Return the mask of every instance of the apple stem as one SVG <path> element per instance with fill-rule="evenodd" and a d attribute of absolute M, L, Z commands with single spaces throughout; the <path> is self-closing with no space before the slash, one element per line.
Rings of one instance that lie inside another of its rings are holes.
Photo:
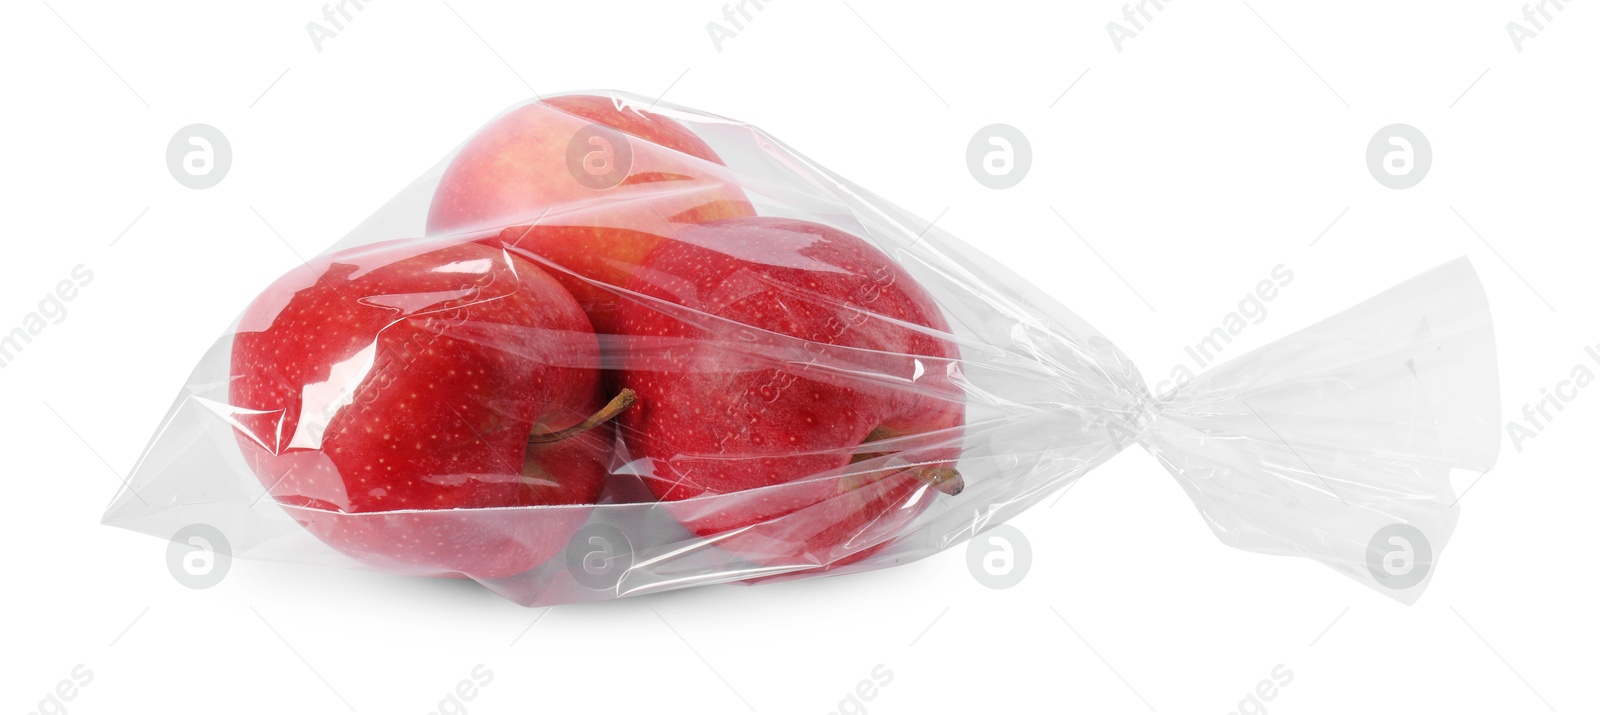
<path fill-rule="evenodd" d="M 955 496 L 963 491 L 964 483 L 961 475 L 953 466 L 943 465 L 917 471 L 915 475 L 918 479 L 924 481 L 947 495 Z"/>
<path fill-rule="evenodd" d="M 612 400 L 599 410 L 576 425 L 557 431 L 530 435 L 528 442 L 532 444 L 545 444 L 559 442 L 588 431 L 601 424 L 612 419 L 637 402 L 637 394 L 631 389 L 623 388 Z"/>
<path fill-rule="evenodd" d="M 913 471 L 916 478 L 951 496 L 959 495 L 964 490 L 964 482 L 961 475 L 953 466 L 941 465 Z M 880 425 L 865 437 L 863 445 L 894 438 L 893 432 L 884 426 Z M 851 464 L 872 459 L 887 456 L 888 452 L 859 452 L 852 457 Z"/>

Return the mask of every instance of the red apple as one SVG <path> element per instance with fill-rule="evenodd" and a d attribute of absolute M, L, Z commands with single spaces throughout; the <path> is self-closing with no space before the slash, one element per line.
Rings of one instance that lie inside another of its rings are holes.
<path fill-rule="evenodd" d="M 557 282 L 524 258 L 473 243 L 393 242 L 343 251 L 296 269 L 274 283 L 248 307 L 233 342 L 231 391 L 237 439 L 250 466 L 274 498 L 317 537 L 344 553 L 384 571 L 496 579 L 529 570 L 560 550 L 585 517 L 582 511 L 496 508 L 593 503 L 599 495 L 613 441 L 610 425 L 565 434 L 600 408 L 598 340 L 577 304 Z"/>
<path fill-rule="evenodd" d="M 487 245 L 513 244 L 561 267 L 551 272 L 587 310 L 598 332 L 612 333 L 617 301 L 612 292 L 591 282 L 620 287 L 634 268 L 675 225 L 754 215 L 754 209 L 715 153 L 702 139 L 674 120 L 604 96 L 572 95 L 548 98 L 515 109 L 481 129 L 454 157 L 435 191 L 426 226 L 429 236 L 518 227 L 502 236 L 483 239 Z"/>
<path fill-rule="evenodd" d="M 621 383 L 638 394 L 638 406 L 622 416 L 623 436 L 633 458 L 646 460 L 649 487 L 689 529 L 746 558 L 767 565 L 840 565 L 860 559 L 889 541 L 941 491 L 953 494 L 962 486 L 953 461 L 959 456 L 965 397 L 954 381 L 959 354 L 940 309 L 922 287 L 890 258 L 855 235 L 806 221 L 764 217 L 725 220 L 679 228 L 675 239 L 656 247 L 626 287 L 637 296 L 623 303 L 619 326 L 624 336 Z"/>

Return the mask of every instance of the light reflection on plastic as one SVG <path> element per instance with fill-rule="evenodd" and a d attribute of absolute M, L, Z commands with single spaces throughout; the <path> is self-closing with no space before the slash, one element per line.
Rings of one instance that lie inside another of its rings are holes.
<path fill-rule="evenodd" d="M 303 388 L 299 420 L 288 448 L 320 449 L 322 438 L 328 424 L 340 409 L 354 402 L 355 392 L 366 378 L 375 361 L 376 347 L 375 341 L 353 356 L 333 365 L 326 381 L 306 384 Z"/>

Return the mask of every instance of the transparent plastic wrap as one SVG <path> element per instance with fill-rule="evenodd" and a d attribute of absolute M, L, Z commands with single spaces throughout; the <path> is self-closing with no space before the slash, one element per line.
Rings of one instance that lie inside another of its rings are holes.
<path fill-rule="evenodd" d="M 1310 557 L 1409 604 L 1419 595 L 1455 523 L 1452 470 L 1487 471 L 1499 445 L 1495 344 L 1484 292 L 1466 259 L 1445 264 L 1319 324 L 1213 369 L 1157 397 L 1124 355 L 1082 319 L 979 252 L 816 165 L 753 126 L 612 91 L 541 98 L 500 115 L 333 248 L 270 285 L 201 359 L 104 521 L 170 539 L 201 524 L 236 556 L 352 566 L 420 576 L 466 577 L 526 606 L 601 600 L 701 585 L 839 574 L 908 562 L 953 546 L 1027 509 L 1128 446 L 1139 443 L 1169 469 L 1222 541 L 1247 550 Z"/>

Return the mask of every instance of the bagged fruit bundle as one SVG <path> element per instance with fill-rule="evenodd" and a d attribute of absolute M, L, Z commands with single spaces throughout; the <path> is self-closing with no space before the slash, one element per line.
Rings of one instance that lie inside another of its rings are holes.
<path fill-rule="evenodd" d="M 1408 603 L 1418 596 L 1455 523 L 1452 470 L 1488 470 L 1499 444 L 1495 346 L 1483 290 L 1466 260 L 1445 264 L 1323 322 L 1154 396 L 1129 360 L 1089 324 L 981 253 L 833 174 L 747 124 L 618 93 L 545 97 L 498 116 L 329 251 L 267 286 L 197 366 L 104 521 L 182 542 L 196 535 L 233 556 L 344 565 L 428 577 L 466 577 L 526 606 L 597 600 L 703 585 L 841 574 L 903 563 L 949 548 L 1025 510 L 1134 443 L 1167 466 L 1223 542 L 1248 550 L 1311 557 Z"/>

